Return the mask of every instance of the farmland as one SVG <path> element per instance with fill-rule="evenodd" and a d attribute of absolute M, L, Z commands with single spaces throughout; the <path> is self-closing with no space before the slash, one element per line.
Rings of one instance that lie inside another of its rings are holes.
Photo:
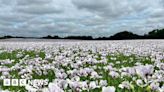
<path fill-rule="evenodd" d="M 0 91 L 9 92 L 164 92 L 164 40 L 133 40 L 111 41 L 79 41 L 81 40 L 73 41 L 69 41 L 57 41 L 56 42 L 50 41 L 27 42 L 19 41 L 4 41 L 0 42 Z M 49 80 L 47 85 L 36 85 L 28 84 L 24 86 L 16 86 L 18 87 L 10 86 L 3 86 L 3 79 L 23 79 L 32 80 L 36 79 Z"/>

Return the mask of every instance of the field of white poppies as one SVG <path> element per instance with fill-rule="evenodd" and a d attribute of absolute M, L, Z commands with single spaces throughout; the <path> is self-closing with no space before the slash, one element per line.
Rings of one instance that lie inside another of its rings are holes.
<path fill-rule="evenodd" d="M 26 42 L 18 41 L 10 42 L 12 41 L 6 41 L 0 42 L 0 92 L 164 92 L 164 40 L 124 40 L 122 41 L 58 41 L 54 42 L 50 41 Z M 27 84 L 24 86 L 3 86 L 3 79 L 20 79 L 33 80 L 37 79 L 48 80 L 48 85 L 38 83 L 32 84 Z"/>

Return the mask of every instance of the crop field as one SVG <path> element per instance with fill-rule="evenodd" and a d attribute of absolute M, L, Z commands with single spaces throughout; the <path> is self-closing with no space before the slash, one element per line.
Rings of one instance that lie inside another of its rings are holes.
<path fill-rule="evenodd" d="M 112 41 L 82 41 L 63 41 L 51 42 L 47 41 L 33 42 L 26 42 L 18 41 L 10 42 L 8 41 L 0 42 L 0 92 L 164 92 L 164 40 L 134 40 Z M 4 86 L 4 79 L 17 79 L 36 80 L 41 80 L 49 82 L 47 83 L 35 83 L 27 84 L 23 86 L 19 85 L 15 86 Z"/>

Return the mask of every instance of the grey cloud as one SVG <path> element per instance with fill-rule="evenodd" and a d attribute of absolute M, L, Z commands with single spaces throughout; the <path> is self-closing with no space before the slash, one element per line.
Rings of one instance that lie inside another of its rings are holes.
<path fill-rule="evenodd" d="M 164 13 L 161 12 L 164 12 L 164 8 L 160 7 L 162 8 L 154 9 L 152 9 L 151 12 L 151 17 L 155 18 L 153 17 L 157 18 L 162 17 L 164 16 Z"/>
<path fill-rule="evenodd" d="M 109 0 L 111 1 L 107 0 L 96 1 L 94 0 L 74 0 L 72 1 L 75 6 L 77 6 L 77 8 L 81 9 L 85 9 L 91 12 L 95 13 L 99 15 L 108 17 L 109 18 L 113 18 L 117 17 L 126 16 L 132 13 L 134 13 L 142 11 L 150 7 L 152 6 L 150 6 L 153 2 L 154 1 L 152 0 L 151 1 L 152 1 L 151 3 L 150 1 L 150 0 L 139 0 L 134 1 L 130 0 Z"/>
<path fill-rule="evenodd" d="M 91 0 L 74 0 L 72 1 L 74 5 L 75 4 L 79 9 L 83 9 L 94 10 L 92 11 L 97 10 L 105 9 L 108 5 L 108 0 L 100 0 L 102 1 L 98 0 L 99 1 Z"/>
<path fill-rule="evenodd" d="M 2 21 L 15 22 L 22 22 L 30 19 L 36 16 L 33 15 L 29 15 L 20 13 L 4 13 L 2 14 L 1 12 L 0 17 L 1 22 Z"/>
<path fill-rule="evenodd" d="M 0 35 L 4 35 L 10 34 L 8 35 L 31 36 L 36 36 L 57 35 L 63 36 L 72 35 L 91 35 L 95 37 L 98 36 L 109 36 L 113 34 L 124 30 L 133 31 L 134 33 L 143 34 L 153 29 L 157 28 L 161 28 L 164 24 L 164 16 L 163 18 L 164 7 L 163 0 L 0 0 Z"/>
<path fill-rule="evenodd" d="M 50 3 L 54 0 L 17 0 L 17 4 L 20 5 L 36 5 L 34 4 L 40 5 Z"/>
<path fill-rule="evenodd" d="M 48 4 L 44 5 L 36 5 L 22 6 L 17 7 L 17 12 L 25 13 L 30 14 L 47 14 L 60 13 L 63 11 L 59 9 L 61 8 L 59 8 Z"/>
<path fill-rule="evenodd" d="M 18 0 L 16 1 L 17 3 L 15 10 L 18 12 L 30 14 L 48 14 L 59 13 L 63 12 L 62 8 L 63 7 L 59 6 L 52 1 L 54 0 Z"/>

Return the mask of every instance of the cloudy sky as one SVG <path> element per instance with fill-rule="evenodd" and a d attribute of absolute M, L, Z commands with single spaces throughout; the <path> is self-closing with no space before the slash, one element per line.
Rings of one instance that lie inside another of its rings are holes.
<path fill-rule="evenodd" d="M 31 36 L 36 37 L 45 36 L 49 34 L 52 35 L 66 36 L 71 35 L 90 35 L 95 37 L 102 36 L 109 36 L 121 31 L 127 30 L 139 34 L 144 34 L 153 29 L 160 28 L 164 27 L 164 0 L 0 0 L 0 36 L 6 35 L 21 36 Z"/>

